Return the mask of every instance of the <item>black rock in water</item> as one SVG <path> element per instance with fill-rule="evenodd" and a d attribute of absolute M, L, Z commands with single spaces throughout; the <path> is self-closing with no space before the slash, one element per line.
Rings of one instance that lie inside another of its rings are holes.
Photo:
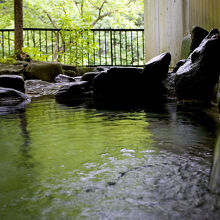
<path fill-rule="evenodd" d="M 218 80 L 220 72 L 219 58 L 220 56 L 220 37 L 218 29 L 213 29 L 204 39 L 201 43 L 190 55 L 184 64 L 178 69 L 176 73 L 175 84 L 176 94 L 178 99 L 181 100 L 187 99 L 190 100 L 211 101 L 213 89 Z"/>
<path fill-rule="evenodd" d="M 91 96 L 91 94 L 88 89 L 88 82 L 82 81 L 80 82 L 74 82 L 70 84 L 62 86 L 58 92 L 57 92 L 56 96 L 56 100 L 60 102 L 65 103 L 66 101 L 66 103 L 74 101 L 82 100 Z"/>
<path fill-rule="evenodd" d="M 165 81 L 167 77 L 170 63 L 171 59 L 171 57 L 170 53 L 164 53 L 152 59 L 148 62 L 145 64 L 144 69 L 141 75 L 141 79 L 143 91 L 143 96 L 149 99 L 160 99 L 165 97 L 167 92 Z"/>
<path fill-rule="evenodd" d="M 93 84 L 93 80 L 96 76 L 100 74 L 100 72 L 88 72 L 86 73 L 82 76 L 81 81 L 87 81 L 90 86 L 94 85 Z"/>
<path fill-rule="evenodd" d="M 137 97 L 137 95 L 140 90 L 140 82 L 141 82 L 140 78 L 142 69 L 135 68 L 131 67 L 114 67 L 112 68 L 106 72 L 102 72 L 94 78 L 93 82 L 93 86 L 94 98 L 105 99 L 111 99 L 112 102 L 122 100 L 120 101 L 131 100 Z"/>
<path fill-rule="evenodd" d="M 11 88 L 19 91 L 24 93 L 25 91 L 24 81 L 22 77 L 18 75 L 0 75 L 0 87 Z"/>

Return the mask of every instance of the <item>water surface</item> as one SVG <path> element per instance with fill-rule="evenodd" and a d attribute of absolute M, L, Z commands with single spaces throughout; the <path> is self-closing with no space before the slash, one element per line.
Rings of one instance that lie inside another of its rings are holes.
<path fill-rule="evenodd" d="M 157 109 L 113 110 L 96 109 L 86 106 L 69 107 L 56 103 L 55 99 L 41 98 L 33 101 L 27 107 L 25 111 L 0 116 L 0 219 L 22 219 L 148 219 L 220 219 L 220 196 L 208 193 L 209 180 L 217 129 L 216 122 L 202 111 L 181 109 L 174 103 L 169 103 Z"/>

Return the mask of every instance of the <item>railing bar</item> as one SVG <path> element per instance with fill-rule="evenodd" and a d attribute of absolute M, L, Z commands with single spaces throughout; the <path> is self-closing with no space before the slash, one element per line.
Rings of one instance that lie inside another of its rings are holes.
<path fill-rule="evenodd" d="M 35 36 L 35 32 L 33 30 L 33 36 L 34 48 L 36 48 Z"/>
<path fill-rule="evenodd" d="M 144 39 L 144 31 L 142 31 L 142 37 L 143 51 L 143 64 L 144 66 L 145 57 L 144 48 L 145 50 Z"/>
<path fill-rule="evenodd" d="M 127 32 L 125 32 L 125 39 L 126 53 L 126 65 L 128 65 L 127 54 L 128 56 L 127 51 L 128 53 L 127 48 L 128 50 L 127 43 Z"/>
<path fill-rule="evenodd" d="M 95 47 L 93 50 L 93 63 L 95 67 Z M 95 31 L 93 31 L 93 44 L 95 44 Z"/>
<path fill-rule="evenodd" d="M 82 61 L 82 67 L 84 64 L 84 50 L 83 39 L 82 41 L 82 45 L 81 43 L 82 49 L 82 57 L 81 55 Z M 82 32 L 81 35 L 82 37 Z"/>
<path fill-rule="evenodd" d="M 42 50 L 41 45 L 41 31 L 39 29 L 39 40 L 40 52 L 42 52 L 42 51 L 41 48 Z M 41 58 L 41 53 L 40 56 Z"/>
<path fill-rule="evenodd" d="M 71 32 L 70 37 L 70 55 L 69 56 L 70 64 L 72 64 L 72 36 L 73 32 Z"/>
<path fill-rule="evenodd" d="M 119 32 L 120 40 L 120 65 L 122 65 L 122 46 L 121 35 L 121 31 Z"/>
<path fill-rule="evenodd" d="M 3 51 L 2 49 L 3 59 L 4 57 L 4 51 L 5 53 L 4 48 L 5 50 L 4 45 L 4 32 L 2 30 L 2 45 Z"/>
<path fill-rule="evenodd" d="M 101 38 L 100 34 L 100 30 L 99 32 L 99 65 L 101 65 L 101 41 L 100 36 Z"/>
<path fill-rule="evenodd" d="M 51 32 L 52 42 L 52 49 L 51 47 L 52 51 L 52 61 L 54 61 L 54 52 L 53 39 L 53 31 Z"/>
<path fill-rule="evenodd" d="M 136 37 L 137 41 L 136 39 L 137 45 L 137 54 L 138 66 L 139 64 L 139 46 L 138 39 L 139 41 L 138 34 L 138 30 L 136 33 Z"/>
<path fill-rule="evenodd" d="M 10 31 L 8 31 L 8 45 L 9 57 L 11 55 L 10 50 Z"/>
<path fill-rule="evenodd" d="M 27 29 L 27 47 L 29 47 L 29 31 Z"/>
<path fill-rule="evenodd" d="M 90 63 L 90 52 L 89 54 L 90 50 L 89 37 L 89 30 L 87 30 L 87 39 L 88 51 L 87 56 L 88 54 L 88 66 Z"/>
<path fill-rule="evenodd" d="M 114 32 L 114 54 L 115 66 L 117 61 L 116 47 L 116 41 L 115 30 Z"/>
<path fill-rule="evenodd" d="M 134 56 L 133 51 L 133 33 L 131 30 L 131 59 L 132 65 L 133 67 L 134 57 L 133 54 Z"/>
<path fill-rule="evenodd" d="M 76 66 L 77 65 L 78 55 L 77 56 L 78 49 L 77 36 L 77 32 L 75 29 L 75 59 L 74 57 L 75 61 Z"/>
<path fill-rule="evenodd" d="M 106 36 L 106 31 L 104 31 L 105 35 L 104 34 L 105 38 L 105 65 L 107 65 L 107 49 Z"/>
<path fill-rule="evenodd" d="M 47 31 L 45 31 L 45 35 L 46 43 L 46 55 L 48 54 L 48 48 L 47 35 Z M 46 56 L 46 62 L 48 59 L 48 57 Z"/>

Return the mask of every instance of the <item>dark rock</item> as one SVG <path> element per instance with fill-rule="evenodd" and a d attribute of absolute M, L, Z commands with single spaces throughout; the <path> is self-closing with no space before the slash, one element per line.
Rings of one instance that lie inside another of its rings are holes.
<path fill-rule="evenodd" d="M 177 98 L 181 100 L 187 99 L 190 100 L 211 101 L 213 89 L 218 80 L 218 77 L 220 73 L 219 59 L 220 45 L 220 37 L 218 29 L 213 29 L 204 39 L 201 43 L 190 55 L 184 64 L 177 70 L 176 75 L 175 83 Z"/>
<path fill-rule="evenodd" d="M 186 59 L 182 59 L 184 60 L 180 60 L 179 63 L 178 61 L 172 72 L 175 73 L 176 73 L 179 68 L 186 62 Z"/>
<path fill-rule="evenodd" d="M 56 76 L 54 80 L 54 81 L 58 83 L 67 82 L 75 82 L 76 80 L 72 77 L 62 74 L 61 74 L 57 76 Z"/>
<path fill-rule="evenodd" d="M 93 88 L 94 96 L 95 98 L 104 99 L 110 99 L 113 101 L 120 100 L 124 101 L 125 100 L 131 101 L 132 99 L 136 98 L 140 88 L 140 78 L 142 69 L 135 68 L 129 67 L 121 68 L 123 67 L 114 67 L 112 68 L 106 72 L 102 72 L 94 78 L 93 83 Z"/>
<path fill-rule="evenodd" d="M 39 79 L 45 81 L 51 82 L 54 81 L 55 77 L 60 74 L 63 74 L 63 70 L 62 69 L 61 64 L 57 63 L 48 62 L 41 62 L 37 63 L 29 63 L 25 69 L 25 79 Z"/>
<path fill-rule="evenodd" d="M 169 73 L 166 81 L 167 95 L 169 98 L 176 98 L 175 83 L 175 74 L 176 73 L 172 72 L 170 73 Z"/>
<path fill-rule="evenodd" d="M 91 86 L 93 85 L 93 80 L 96 76 L 100 74 L 100 72 L 88 72 L 86 73 L 82 76 L 81 81 L 87 81 L 90 87 Z"/>
<path fill-rule="evenodd" d="M 25 92 L 24 81 L 22 77 L 18 75 L 0 75 L 0 87 L 11 88 L 19 91 L 24 93 Z"/>
<path fill-rule="evenodd" d="M 148 62 L 145 65 L 143 71 L 141 75 L 141 79 L 143 90 L 144 96 L 149 99 L 163 99 L 166 95 L 167 91 L 165 83 L 165 81 L 167 77 L 168 72 L 171 59 L 171 57 L 170 53 L 164 53 L 152 59 Z"/>
<path fill-rule="evenodd" d="M 80 82 L 76 82 L 66 85 L 62 86 L 59 91 L 58 91 L 56 95 L 56 99 L 60 102 L 66 103 L 65 102 L 81 100 L 89 97 L 90 96 L 91 98 L 91 94 L 88 89 L 88 82 L 82 81 Z"/>
<path fill-rule="evenodd" d="M 209 33 L 208 31 L 200 27 L 196 26 L 195 26 L 192 31 L 192 42 L 190 48 L 190 53 L 194 51 L 200 44 L 203 40 Z"/>
<path fill-rule="evenodd" d="M 24 102 L 30 102 L 30 97 L 21 92 L 14 89 L 8 88 L 6 88 L 0 87 L 0 106 L 15 106 L 20 104 Z"/>

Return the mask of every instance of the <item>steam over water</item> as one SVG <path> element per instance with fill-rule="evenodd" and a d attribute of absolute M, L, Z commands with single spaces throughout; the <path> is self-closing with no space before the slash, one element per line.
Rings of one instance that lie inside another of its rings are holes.
<path fill-rule="evenodd" d="M 1 114 L 0 119 L 0 220 L 17 219 L 21 220 L 32 219 L 144 219 L 220 219 L 220 196 L 209 193 L 208 188 L 213 156 L 213 152 L 218 128 L 216 122 L 200 111 L 182 109 L 172 102 L 158 108 L 127 110 L 104 110 L 86 106 L 70 107 L 58 104 L 54 99 L 41 98 L 28 105 L 25 111 L 12 114 Z"/>

